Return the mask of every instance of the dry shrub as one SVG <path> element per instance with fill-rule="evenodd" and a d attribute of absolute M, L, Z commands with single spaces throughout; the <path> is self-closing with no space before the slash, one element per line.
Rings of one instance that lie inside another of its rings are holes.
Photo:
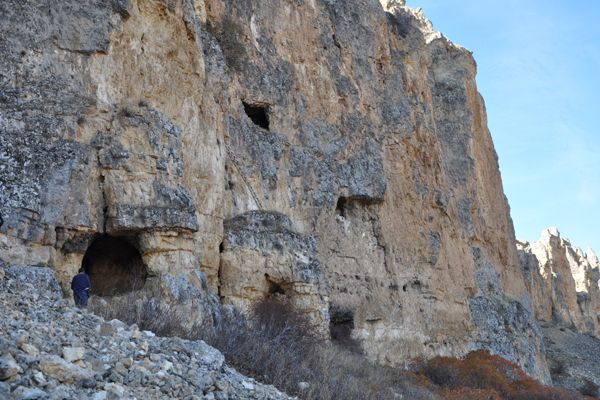
<path fill-rule="evenodd" d="M 556 375 L 561 375 L 565 373 L 566 371 L 566 367 L 564 361 L 560 360 L 552 360 L 550 368 L 551 375 L 554 377 Z"/>
<path fill-rule="evenodd" d="M 92 304 L 91 309 L 107 319 L 116 318 L 131 324 L 136 323 L 141 329 L 150 330 L 161 336 L 178 336 L 189 339 L 201 339 L 222 351 L 228 363 L 244 374 L 268 384 L 272 384 L 289 394 L 308 400 L 343 400 L 392 399 L 398 398 L 413 399 L 487 400 L 566 400 L 582 399 L 582 395 L 562 389 L 545 386 L 530 378 L 515 364 L 483 351 L 472 352 L 463 359 L 440 357 L 425 361 L 416 361 L 413 371 L 383 366 L 369 361 L 364 355 L 322 339 L 309 319 L 282 297 L 269 298 L 255 305 L 247 320 L 230 308 L 223 307 L 221 319 L 214 325 L 199 323 L 188 329 L 181 315 L 162 303 L 146 298 L 137 298 L 136 292 L 117 300 L 113 299 L 100 307 Z M 299 382 L 308 382 L 308 388 L 300 389 Z"/>
<path fill-rule="evenodd" d="M 578 394 L 567 390 L 543 385 L 528 376 L 516 365 L 498 356 L 492 355 L 485 351 L 477 351 L 468 354 L 464 359 L 460 359 L 445 357 L 438 357 L 425 362 L 421 362 L 417 367 L 418 372 L 423 374 L 435 384 L 446 389 L 444 393 L 451 399 L 478 399 L 488 394 L 494 399 L 493 392 L 502 399 L 513 400 L 573 400 L 582 398 Z M 468 391 L 472 389 L 482 391 L 478 392 Z"/>
<path fill-rule="evenodd" d="M 584 382 L 582 386 L 579 390 L 580 393 L 584 395 L 596 398 L 600 395 L 600 387 L 592 381 L 588 379 L 584 379 Z"/>
<path fill-rule="evenodd" d="M 122 296 L 116 296 L 106 299 L 101 299 L 93 296 L 89 304 L 89 310 L 107 320 L 117 319 L 131 325 L 136 324 L 140 330 L 146 330 L 154 332 L 158 336 L 170 337 L 169 336 L 189 337 L 189 330 L 185 328 L 186 324 L 185 316 L 172 310 L 169 305 L 155 298 L 151 298 L 144 296 L 140 296 L 138 292 L 132 292 Z"/>
<path fill-rule="evenodd" d="M 207 334 L 206 330 L 196 334 L 223 352 L 228 362 L 241 372 L 269 384 L 273 384 L 280 389 L 292 395 L 297 395 L 303 399 L 391 399 L 401 394 L 409 398 L 421 399 L 436 398 L 427 388 L 422 386 L 412 374 L 372 363 L 363 356 L 324 340 L 317 334 L 318 329 L 304 314 L 298 311 L 284 298 L 268 298 L 256 304 L 252 310 L 247 324 L 229 319 L 215 328 L 213 333 Z M 301 381 L 309 384 L 307 389 L 301 390 L 298 385 Z"/>
<path fill-rule="evenodd" d="M 450 400 L 503 400 L 499 393 L 492 389 L 483 389 L 463 388 L 458 389 L 447 389 L 442 392 L 445 399 Z"/>
<path fill-rule="evenodd" d="M 113 298 L 107 303 L 92 302 L 90 309 L 107 319 L 117 318 L 130 324 L 136 323 L 141 329 L 151 330 L 160 336 L 178 336 L 190 339 L 202 339 L 221 351 L 229 364 L 242 373 L 268 384 L 272 384 L 291 395 L 297 395 L 303 399 L 336 399 L 353 400 L 406 398 L 415 399 L 435 399 L 440 398 L 431 391 L 436 389 L 420 376 L 407 371 L 382 366 L 371 362 L 362 355 L 324 340 L 317 334 L 318 330 L 306 315 L 298 311 L 284 298 L 269 298 L 257 303 L 251 311 L 248 320 L 224 306 L 221 318 L 216 325 L 199 323 L 188 330 L 178 313 L 153 299 L 137 298 L 138 294 L 132 293 L 117 301 Z M 300 389 L 299 382 L 308 382 L 308 388 Z"/>

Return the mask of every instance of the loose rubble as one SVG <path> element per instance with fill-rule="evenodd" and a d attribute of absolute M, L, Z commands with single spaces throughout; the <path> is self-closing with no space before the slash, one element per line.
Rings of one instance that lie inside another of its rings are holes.
<path fill-rule="evenodd" d="M 574 326 L 568 327 L 560 327 L 550 323 L 542 325 L 547 358 L 552 376 L 553 384 L 573 390 L 580 390 L 586 386 L 595 390 L 594 396 L 600 397 L 600 339 L 590 335 L 578 332 Z"/>
<path fill-rule="evenodd" d="M 139 330 L 135 325 L 129 326 L 117 320 L 106 321 L 86 311 L 75 308 L 63 298 L 53 273 L 49 268 L 27 266 L 0 268 L 0 381 L 0 399 L 87 399 L 98 400 L 121 399 L 198 399 L 215 400 L 238 399 L 290 399 L 274 387 L 261 384 L 240 374 L 226 365 L 222 354 L 202 341 L 188 341 L 176 337 L 170 338 L 158 337 L 151 332 Z"/>

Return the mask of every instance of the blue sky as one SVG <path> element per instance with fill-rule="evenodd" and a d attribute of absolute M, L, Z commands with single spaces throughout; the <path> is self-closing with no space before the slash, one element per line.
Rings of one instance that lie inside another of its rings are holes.
<path fill-rule="evenodd" d="M 600 252 L 600 109 L 600 1 L 584 0 L 567 1 L 548 0 L 408 0 L 406 5 L 422 8 L 437 30 L 453 41 L 473 51 L 478 67 L 478 87 L 486 102 L 490 128 L 499 157 L 504 186 L 510 205 L 517 238 L 530 241 L 537 240 L 544 227 L 555 226 L 576 245 L 585 249 L 591 247 Z"/>

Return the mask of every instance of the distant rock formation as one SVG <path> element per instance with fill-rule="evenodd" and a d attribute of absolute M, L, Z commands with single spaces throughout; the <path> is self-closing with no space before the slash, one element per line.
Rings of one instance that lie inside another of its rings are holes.
<path fill-rule="evenodd" d="M 596 254 L 591 249 L 585 252 L 574 246 L 566 239 L 561 237 L 560 232 L 555 228 L 550 228 L 543 231 L 540 240 L 532 243 L 524 242 L 517 242 L 520 257 L 526 283 L 530 292 L 536 316 L 540 321 L 556 323 L 565 326 L 572 326 L 576 331 L 600 337 L 600 263 Z"/>

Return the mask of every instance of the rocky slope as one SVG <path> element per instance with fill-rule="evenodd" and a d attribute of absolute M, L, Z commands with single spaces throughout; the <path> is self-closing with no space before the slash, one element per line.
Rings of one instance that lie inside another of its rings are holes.
<path fill-rule="evenodd" d="M 554 385 L 580 391 L 596 398 L 600 397 L 600 338 L 581 333 L 572 328 L 559 327 L 551 323 L 542 323 L 547 360 L 550 367 L 552 380 Z"/>
<path fill-rule="evenodd" d="M 97 400 L 116 399 L 204 399 L 208 400 L 241 399 L 288 399 L 288 397 L 271 386 L 265 386 L 241 375 L 226 365 L 220 352 L 201 341 L 189 341 L 177 338 L 159 338 L 150 332 L 138 330 L 136 326 L 128 326 L 117 320 L 105 321 L 94 315 L 73 307 L 63 299 L 58 283 L 47 267 L 0 267 L 0 390 L 0 399 L 87 399 Z"/>
<path fill-rule="evenodd" d="M 63 289 L 82 264 L 92 276 L 95 295 L 118 295 L 136 288 L 179 306 L 192 319 L 213 319 L 218 300 L 243 308 L 269 293 L 283 293 L 321 325 L 323 333 L 341 324 L 371 358 L 394 365 L 416 356 L 457 355 L 482 347 L 518 363 L 543 382 L 549 379 L 541 335 L 519 264 L 513 229 L 482 101 L 475 84 L 476 65 L 470 53 L 433 30 L 421 13 L 405 7 L 402 1 L 259 0 L 92 0 L 0 1 L 0 240 L 0 258 L 11 264 L 48 265 L 56 271 Z"/>

